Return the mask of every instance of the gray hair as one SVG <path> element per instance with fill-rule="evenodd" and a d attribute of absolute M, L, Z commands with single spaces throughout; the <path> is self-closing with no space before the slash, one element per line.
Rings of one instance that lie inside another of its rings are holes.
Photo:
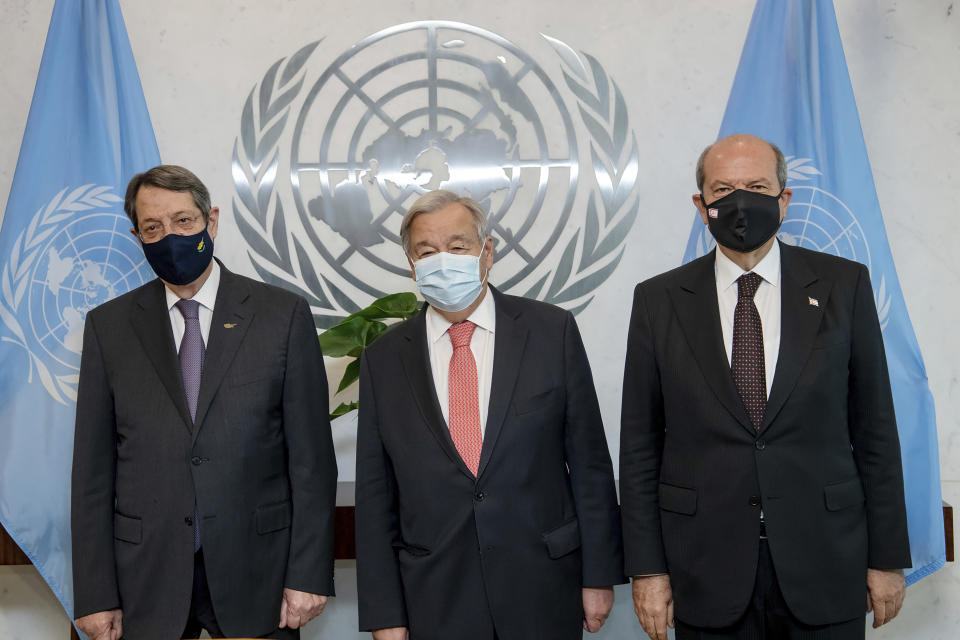
<path fill-rule="evenodd" d="M 786 187 L 787 179 L 787 164 L 784 156 L 782 152 L 774 143 L 764 140 L 770 147 L 774 153 L 776 161 L 776 172 L 781 192 Z M 698 159 L 696 167 L 696 182 L 698 191 L 702 193 L 705 180 L 705 168 L 704 170 L 705 159 L 716 143 L 709 145 L 703 150 Z"/>
<path fill-rule="evenodd" d="M 401 223 L 400 236 L 405 255 L 410 256 L 410 228 L 415 218 L 422 214 L 434 212 L 452 204 L 459 204 L 465 207 L 473 216 L 479 241 L 483 243 L 486 236 L 487 216 L 479 204 L 471 198 L 460 196 L 454 192 L 447 190 L 434 190 L 421 195 L 412 205 L 405 215 Z"/>
<path fill-rule="evenodd" d="M 208 221 L 211 208 L 211 201 L 208 189 L 195 174 L 183 167 L 175 165 L 160 165 L 135 175 L 128 184 L 125 196 L 124 209 L 132 223 L 135 230 L 139 230 L 136 208 L 136 198 L 141 186 L 150 186 L 176 192 L 189 192 L 195 205 L 203 215 L 205 226 Z"/>

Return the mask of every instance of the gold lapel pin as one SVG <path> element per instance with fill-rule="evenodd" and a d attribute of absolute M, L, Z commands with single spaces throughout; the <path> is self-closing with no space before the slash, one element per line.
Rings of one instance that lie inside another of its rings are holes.
<path fill-rule="evenodd" d="M 811 306 L 818 307 L 819 309 L 819 303 L 818 299 L 812 297 L 808 297 L 808 301 Z"/>
<path fill-rule="evenodd" d="M 235 323 L 224 323 L 223 327 L 227 329 L 231 329 L 237 326 L 237 324 Z"/>

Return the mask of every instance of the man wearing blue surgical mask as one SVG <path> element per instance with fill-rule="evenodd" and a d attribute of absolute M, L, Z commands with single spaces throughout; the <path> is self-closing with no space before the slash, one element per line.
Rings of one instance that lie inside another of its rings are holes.
<path fill-rule="evenodd" d="M 438 639 L 478 640 L 544 638 L 571 640 L 601 628 L 613 604 L 612 585 L 624 582 L 618 510 L 610 460 L 589 365 L 573 314 L 553 306 L 501 293 L 487 283 L 494 261 L 494 240 L 486 234 L 486 215 L 475 201 L 443 190 L 426 193 L 415 202 L 401 223 L 401 240 L 417 286 L 427 303 L 423 312 L 393 328 L 364 352 L 361 362 L 356 495 L 357 558 L 360 629 L 372 631 L 375 640 Z"/>
<path fill-rule="evenodd" d="M 333 593 L 333 516 L 336 486 L 336 465 L 330 429 L 324 366 L 309 306 L 303 298 L 232 273 L 212 256 L 220 216 L 202 182 L 185 168 L 162 164 L 131 179 L 124 206 L 147 260 L 159 278 L 87 313 L 78 394 L 72 482 L 73 565 L 76 623 L 92 640 L 198 638 L 204 629 L 213 637 L 236 636 L 293 639 Z"/>

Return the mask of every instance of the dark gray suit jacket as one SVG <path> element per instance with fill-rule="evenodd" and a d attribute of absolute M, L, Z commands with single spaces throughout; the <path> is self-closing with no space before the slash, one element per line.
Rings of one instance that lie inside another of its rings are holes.
<path fill-rule="evenodd" d="M 158 279 L 92 310 L 87 316 L 78 395 L 72 486 L 73 563 L 76 617 L 120 606 L 126 638 L 167 640 L 179 636 L 186 622 L 192 591 L 194 500 L 202 517 L 203 549 L 211 594 L 219 624 L 227 635 L 254 636 L 277 628 L 283 587 L 319 594 L 333 594 L 333 520 L 336 484 L 336 465 L 329 424 L 326 376 L 312 318 L 305 300 L 288 292 L 222 270 L 206 352 L 195 425 L 189 416 L 162 283 Z"/>
<path fill-rule="evenodd" d="M 601 587 L 623 582 L 621 537 L 612 468 L 588 360 L 573 315 L 551 305 L 506 295 L 491 289 L 496 308 L 495 354 L 490 401 L 478 477 L 474 478 L 455 449 L 439 406 L 429 362 L 423 313 L 392 328 L 362 354 L 357 457 L 356 529 L 360 627 L 364 630 L 408 625 L 412 639 L 490 640 L 495 629 L 501 640 L 562 640 L 582 637 L 582 587 Z"/>
<path fill-rule="evenodd" d="M 628 574 L 670 573 L 678 618 L 693 625 L 715 627 L 732 624 L 744 611 L 750 599 L 757 565 L 760 510 L 764 511 L 770 547 L 780 586 L 793 614 L 807 624 L 827 624 L 864 615 L 866 567 L 889 569 L 910 566 L 899 443 L 882 339 L 867 269 L 860 263 L 781 244 L 781 348 L 760 432 L 751 425 L 734 385 L 722 338 L 714 272 L 714 253 L 637 285 L 629 333 L 623 393 L 620 480 L 626 564 Z"/>

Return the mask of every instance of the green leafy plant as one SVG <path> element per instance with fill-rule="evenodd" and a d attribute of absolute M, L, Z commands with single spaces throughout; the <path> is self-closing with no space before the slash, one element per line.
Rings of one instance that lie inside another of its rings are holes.
<path fill-rule="evenodd" d="M 408 318 L 419 312 L 421 304 L 413 293 L 399 293 L 386 296 L 375 301 L 369 306 L 347 317 L 338 324 L 321 333 L 318 338 L 324 355 L 330 357 L 349 357 L 354 358 L 347 366 L 337 388 L 337 393 L 342 392 L 359 378 L 360 356 L 365 348 L 372 343 L 387 330 L 388 326 L 383 320 Z M 330 414 L 331 419 L 338 417 L 357 409 L 358 402 L 341 403 Z"/>

